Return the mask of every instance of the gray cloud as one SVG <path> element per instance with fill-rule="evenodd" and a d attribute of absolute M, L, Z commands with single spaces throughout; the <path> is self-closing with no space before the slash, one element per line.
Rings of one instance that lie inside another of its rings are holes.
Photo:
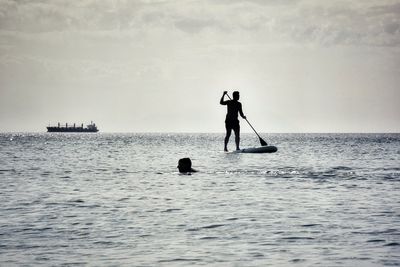
<path fill-rule="evenodd" d="M 301 1 L 302 0 L 274 0 L 270 1 L 266 0 L 222 0 L 216 1 L 210 0 L 209 3 L 220 4 L 228 5 L 237 4 L 254 4 L 264 6 L 271 6 L 290 5 L 295 5 Z"/>
<path fill-rule="evenodd" d="M 0 29 L 4 31 L 12 31 L 28 33 L 82 31 L 94 33 L 107 31 L 119 34 L 122 31 L 138 32 L 143 30 L 147 33 L 160 30 L 167 32 L 180 31 L 189 34 L 202 34 L 204 29 L 208 29 L 222 35 L 238 35 L 247 34 L 247 38 L 255 38 L 260 41 L 268 42 L 272 40 L 276 42 L 284 42 L 291 41 L 303 43 L 314 43 L 324 45 L 360 45 L 383 46 L 397 46 L 400 42 L 400 3 L 390 1 L 385 5 L 380 2 L 367 1 L 333 2 L 329 4 L 319 1 L 260 1 L 256 0 L 238 1 L 210 1 L 206 2 L 188 1 L 127 1 L 123 2 L 87 0 L 83 1 L 19 1 L 1 0 L 0 5 Z"/>
<path fill-rule="evenodd" d="M 369 7 L 367 13 L 371 15 L 393 15 L 398 18 L 398 17 L 400 13 L 400 2 L 396 1 L 394 1 L 389 2 L 384 5 L 382 5 L 382 2 L 378 2 L 379 4 Z"/>
<path fill-rule="evenodd" d="M 199 19 L 187 18 L 184 18 L 180 19 L 175 22 L 175 26 L 179 29 L 185 32 L 192 33 L 197 33 L 204 29 L 208 27 L 214 27 L 215 25 L 215 21 L 207 19 Z"/>

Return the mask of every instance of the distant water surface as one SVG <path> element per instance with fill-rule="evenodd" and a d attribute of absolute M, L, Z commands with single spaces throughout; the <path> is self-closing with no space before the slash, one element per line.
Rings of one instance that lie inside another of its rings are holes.
<path fill-rule="evenodd" d="M 400 134 L 262 134 L 265 140 L 279 148 L 275 154 L 223 154 L 223 134 L 56 134 L 2 133 L 0 138 L 0 266 L 42 265 L 47 266 L 77 265 L 106 266 L 190 266 L 198 265 L 235 266 L 400 266 Z M 191 157 L 194 168 L 200 171 L 191 175 L 180 175 L 176 168 L 178 158 Z M 242 136 L 242 147 L 257 146 L 259 141 L 251 133 Z M 229 147 L 234 147 L 232 139 Z"/>

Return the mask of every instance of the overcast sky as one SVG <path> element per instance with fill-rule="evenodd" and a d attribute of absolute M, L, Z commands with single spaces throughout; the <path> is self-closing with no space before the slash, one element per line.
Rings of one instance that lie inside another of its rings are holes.
<path fill-rule="evenodd" d="M 65 122 L 76 123 L 95 121 L 101 130 L 107 132 L 223 132 L 226 107 L 218 105 L 223 90 L 239 90 L 245 114 L 259 132 L 400 132 L 400 1 L 384 0 L 335 1 L 307 0 L 183 0 L 173 1 L 151 0 L 83 0 L 75 1 L 65 0 L 19 1 L 0 0 L 0 131 L 44 131 L 49 123 Z M 250 128 L 242 121 L 242 131 L 251 132 Z"/>

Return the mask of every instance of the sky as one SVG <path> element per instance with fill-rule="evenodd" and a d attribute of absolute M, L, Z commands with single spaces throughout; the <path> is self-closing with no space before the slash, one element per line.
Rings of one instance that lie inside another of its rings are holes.
<path fill-rule="evenodd" d="M 309 132 L 400 132 L 400 0 L 351 0 L 346 1 L 296 0 L 103 0 L 14 0 L 0 0 L 0 132 L 44 132 L 49 124 L 66 123 L 88 123 L 93 120 L 102 132 L 223 132 L 226 107 L 218 104 L 223 91 L 240 91 L 244 114 L 258 131 L 266 133 Z M 242 132 L 252 132 L 251 128 L 242 120 L 241 125 Z"/>

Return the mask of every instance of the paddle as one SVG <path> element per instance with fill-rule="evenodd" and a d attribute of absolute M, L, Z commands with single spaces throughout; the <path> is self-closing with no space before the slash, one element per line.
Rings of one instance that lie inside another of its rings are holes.
<path fill-rule="evenodd" d="M 247 118 L 245 119 L 246 121 L 256 134 L 258 137 L 261 144 L 261 146 L 268 146 L 267 142 L 262 139 L 254 128 L 247 119 Z M 226 94 L 229 99 L 232 100 L 228 94 Z"/>

